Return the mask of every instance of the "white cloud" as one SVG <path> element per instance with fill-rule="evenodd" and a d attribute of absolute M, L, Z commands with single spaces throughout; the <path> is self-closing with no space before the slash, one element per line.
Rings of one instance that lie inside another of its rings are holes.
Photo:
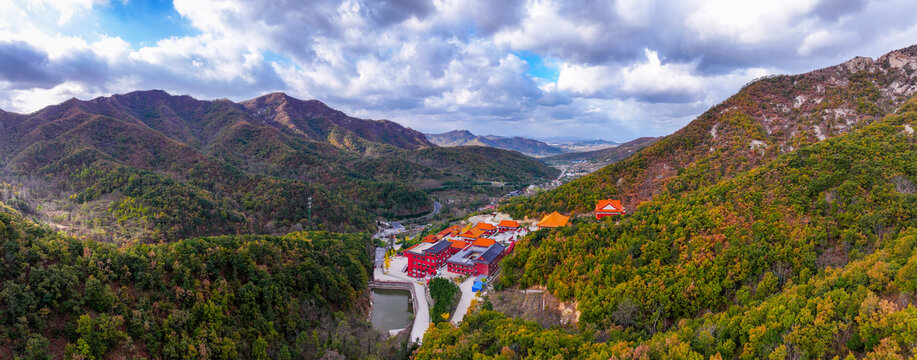
<path fill-rule="evenodd" d="M 594 66 L 571 64 L 562 64 L 559 75 L 557 85 L 558 90 L 567 91 L 584 96 L 594 96 L 603 92 L 616 85 L 614 79 L 616 71 L 609 66 L 600 65 Z"/>
<path fill-rule="evenodd" d="M 0 50 L 20 57 L 0 60 L 0 105 L 7 110 L 31 111 L 73 96 L 80 98 L 153 87 L 204 98 L 227 97 L 238 100 L 281 89 L 301 98 L 316 98 L 347 112 L 365 117 L 394 119 L 415 128 L 432 131 L 470 128 L 474 132 L 549 136 L 557 132 L 619 139 L 672 132 L 755 77 L 772 73 L 805 71 L 837 63 L 855 55 L 876 56 L 914 41 L 917 29 L 912 20 L 917 4 L 906 0 L 876 2 L 819 0 L 698 0 L 672 2 L 629 0 L 582 2 L 551 0 L 457 0 L 415 1 L 321 0 L 304 5 L 291 2 L 224 0 L 174 0 L 175 9 L 197 32 L 192 35 L 166 38 L 149 45 L 130 45 L 121 34 L 106 33 L 98 26 L 74 32 L 74 26 L 91 26 L 99 21 L 88 21 L 99 2 L 90 0 L 21 2 L 0 0 Z M 534 54 L 557 71 L 557 82 L 534 77 L 519 52 Z M 1 68 L 5 66 L 31 66 L 25 74 Z"/>
<path fill-rule="evenodd" d="M 565 47 L 570 46 L 597 46 L 602 36 L 603 29 L 600 24 L 580 21 L 578 19 L 562 16 L 559 3 L 551 1 L 536 0 L 528 3 L 526 7 L 527 15 L 522 22 L 519 27 L 500 31 L 493 36 L 496 44 L 519 50 L 530 50 L 535 49 L 542 50 L 551 55 L 568 55 Z"/>
<path fill-rule="evenodd" d="M 709 0 L 697 3 L 692 12 L 687 18 L 686 23 L 690 29 L 694 31 L 701 40 L 709 40 L 719 38 L 729 39 L 741 43 L 757 43 L 769 41 L 805 26 L 806 22 L 797 22 L 797 17 L 814 9 L 817 4 L 817 0 L 773 0 L 767 1 L 745 0 Z"/>
<path fill-rule="evenodd" d="M 63 25 L 69 23 L 73 16 L 78 12 L 90 10 L 95 4 L 107 4 L 108 0 L 30 0 L 28 5 L 40 8 L 43 10 L 49 9 L 58 13 L 59 15 L 57 22 L 58 25 Z"/>
<path fill-rule="evenodd" d="M 89 99 L 99 96 L 104 95 L 104 93 L 80 83 L 74 82 L 65 82 L 48 89 L 11 90 L 7 91 L 7 95 L 0 102 L 1 107 L 5 109 L 39 109 L 48 105 L 62 102 L 74 97 L 82 99 Z M 4 88 L 1 84 L 0 88 Z"/>
<path fill-rule="evenodd" d="M 856 35 L 854 33 L 847 31 L 831 31 L 827 29 L 821 29 L 807 35 L 797 49 L 798 53 L 802 56 L 808 56 L 817 51 L 827 49 L 844 47 L 843 46 L 852 42 Z"/>

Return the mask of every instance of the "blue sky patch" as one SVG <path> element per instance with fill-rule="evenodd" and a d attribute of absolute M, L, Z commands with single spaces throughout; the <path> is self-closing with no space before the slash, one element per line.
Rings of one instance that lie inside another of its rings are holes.
<path fill-rule="evenodd" d="M 525 73 L 535 78 L 552 82 L 557 82 L 559 75 L 559 71 L 556 66 L 555 66 L 549 62 L 545 62 L 542 57 L 534 53 L 527 51 L 520 51 L 512 53 L 515 55 L 525 61 L 529 66 L 528 70 Z"/>
<path fill-rule="evenodd" d="M 108 5 L 100 6 L 95 8 L 100 19 L 99 24 L 103 33 L 116 35 L 129 42 L 136 47 L 154 45 L 157 41 L 171 37 L 192 36 L 199 33 L 191 24 L 178 13 L 170 0 L 148 0 L 144 1 L 130 1 L 125 3 L 120 1 L 111 1 Z"/>

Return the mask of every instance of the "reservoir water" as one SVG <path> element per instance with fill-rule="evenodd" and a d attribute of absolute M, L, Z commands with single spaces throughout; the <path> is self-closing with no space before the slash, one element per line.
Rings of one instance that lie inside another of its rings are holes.
<path fill-rule="evenodd" d="M 371 322 L 375 328 L 386 331 L 391 330 L 400 329 L 408 327 L 413 311 L 410 299 L 410 292 L 405 290 L 373 289 L 372 294 L 373 305 L 371 318 Z"/>

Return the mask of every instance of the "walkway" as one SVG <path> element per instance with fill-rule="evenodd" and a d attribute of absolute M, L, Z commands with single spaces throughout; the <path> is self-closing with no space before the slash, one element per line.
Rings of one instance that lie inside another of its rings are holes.
<path fill-rule="evenodd" d="M 470 277 L 459 285 L 461 292 L 461 297 L 451 321 L 455 324 L 459 324 L 463 319 L 466 314 L 471 302 L 475 295 L 472 289 L 474 283 L 477 277 Z"/>

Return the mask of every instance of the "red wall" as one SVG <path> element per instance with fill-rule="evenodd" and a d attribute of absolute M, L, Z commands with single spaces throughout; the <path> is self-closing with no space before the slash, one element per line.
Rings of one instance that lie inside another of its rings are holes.
<path fill-rule="evenodd" d="M 597 212 L 596 214 L 596 218 L 599 219 L 609 216 L 620 215 L 619 213 L 603 213 Z"/>
<path fill-rule="evenodd" d="M 436 270 L 444 264 L 446 258 L 450 255 L 448 248 L 437 254 L 429 254 L 425 256 L 417 255 L 409 252 L 405 252 L 406 257 L 408 258 L 408 267 L 407 272 L 409 276 L 420 277 L 430 274 L 435 274 Z M 428 267 L 422 267 L 424 266 L 430 266 Z"/>

